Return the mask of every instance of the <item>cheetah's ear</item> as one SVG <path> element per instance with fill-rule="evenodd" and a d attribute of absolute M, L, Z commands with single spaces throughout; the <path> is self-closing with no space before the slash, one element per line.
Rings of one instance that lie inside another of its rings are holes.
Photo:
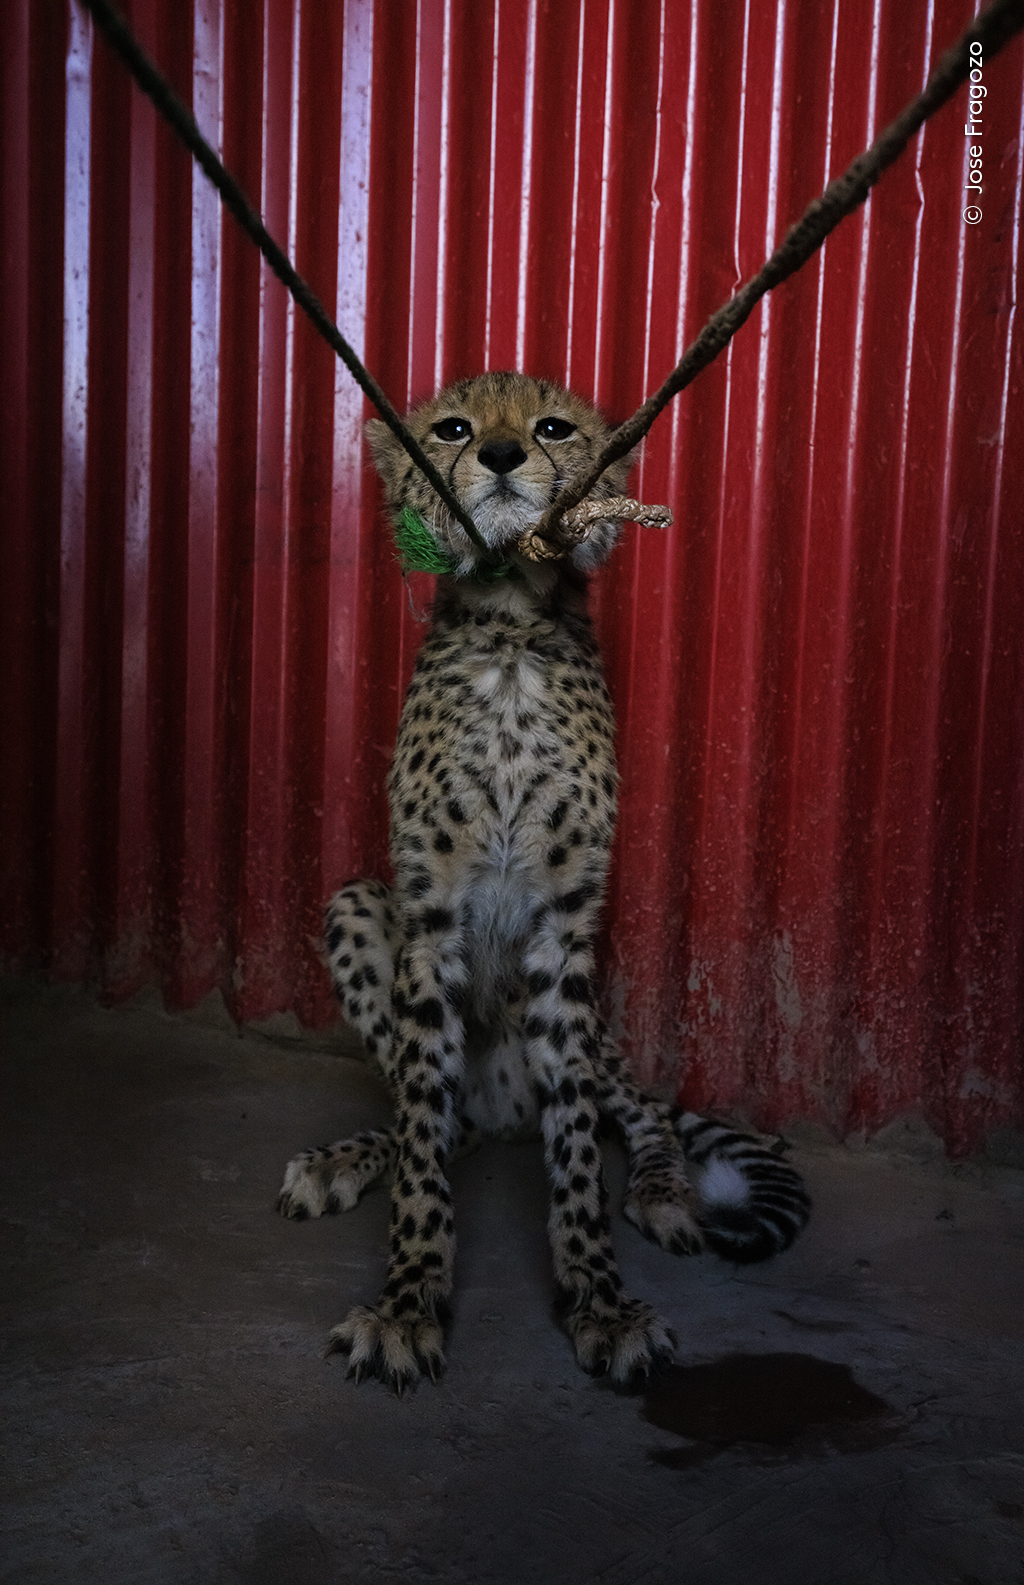
<path fill-rule="evenodd" d="M 399 465 L 406 455 L 402 446 L 391 430 L 381 419 L 371 419 L 364 425 L 364 433 L 370 447 L 374 463 L 388 493 L 395 482 Z"/>

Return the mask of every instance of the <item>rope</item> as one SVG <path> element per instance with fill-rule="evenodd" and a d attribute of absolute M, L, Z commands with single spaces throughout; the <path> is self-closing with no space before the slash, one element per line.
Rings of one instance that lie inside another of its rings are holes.
<path fill-rule="evenodd" d="M 971 43 L 980 43 L 985 59 L 989 59 L 1024 28 L 1024 0 L 997 0 L 969 26 L 954 46 L 944 54 L 922 93 L 917 96 L 861 155 L 812 202 L 756 276 L 711 317 L 665 382 L 626 422 L 613 432 L 589 469 L 566 486 L 532 531 L 533 540 L 547 539 L 557 556 L 579 541 L 566 535 L 559 520 L 586 497 L 608 465 L 627 454 L 647 434 L 662 409 L 720 354 L 763 296 L 803 265 L 844 217 L 861 205 L 875 183 L 925 121 L 963 84 L 976 60 L 970 53 Z"/>
<path fill-rule="evenodd" d="M 458 520 L 477 547 L 489 558 L 493 555 L 470 517 L 403 422 L 394 407 L 353 350 L 306 281 L 298 274 L 248 201 L 238 182 L 229 174 L 200 131 L 192 115 L 138 43 L 125 20 L 107 0 L 81 0 L 127 67 L 133 78 L 185 144 L 219 192 L 224 203 L 257 246 L 266 261 L 344 364 L 417 466 L 421 469 L 449 512 Z"/>

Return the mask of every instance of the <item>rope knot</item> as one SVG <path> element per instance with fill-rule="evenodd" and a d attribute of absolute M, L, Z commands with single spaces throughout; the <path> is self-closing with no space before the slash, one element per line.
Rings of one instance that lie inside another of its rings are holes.
<path fill-rule="evenodd" d="M 589 537 L 594 524 L 599 521 L 616 520 L 632 521 L 647 527 L 670 527 L 674 520 L 672 511 L 666 506 L 646 505 L 626 496 L 611 496 L 602 498 L 589 497 L 559 516 L 549 530 L 541 533 L 541 524 L 519 538 L 517 549 L 528 559 L 537 563 L 561 559 Z"/>

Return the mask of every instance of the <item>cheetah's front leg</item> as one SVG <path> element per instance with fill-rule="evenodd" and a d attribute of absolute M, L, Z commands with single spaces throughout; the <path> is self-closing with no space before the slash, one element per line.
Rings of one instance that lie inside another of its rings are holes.
<path fill-rule="evenodd" d="M 598 1114 L 593 1062 L 597 1051 L 598 1021 L 591 999 L 592 963 L 567 960 L 563 952 L 558 975 L 536 966 L 539 960 L 552 964 L 554 941 L 535 955 L 529 979 L 533 992 L 526 1021 L 528 1061 L 539 1082 L 546 1160 L 551 1183 L 549 1228 L 557 1285 L 559 1310 L 581 1366 L 590 1373 L 605 1371 L 619 1384 L 642 1377 L 672 1353 L 672 1338 L 652 1307 L 626 1294 L 614 1258 L 597 1131 Z"/>
<path fill-rule="evenodd" d="M 442 1326 L 451 1292 L 455 1241 L 450 1194 L 443 1165 L 459 1133 L 456 1104 L 462 1047 L 461 1019 L 452 1010 L 439 963 L 426 944 L 399 952 L 394 989 L 395 1039 L 391 1078 L 396 1110 L 395 1155 L 387 1280 L 376 1307 L 357 1306 L 330 1334 L 328 1350 L 348 1352 L 352 1376 L 375 1375 L 400 1393 L 424 1372 L 436 1380 L 444 1366 Z"/>

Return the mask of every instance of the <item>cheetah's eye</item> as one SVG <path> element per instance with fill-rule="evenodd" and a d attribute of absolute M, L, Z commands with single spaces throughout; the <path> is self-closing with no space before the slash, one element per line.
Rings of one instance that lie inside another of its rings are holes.
<path fill-rule="evenodd" d="M 450 417 L 432 425 L 432 432 L 435 437 L 444 442 L 454 442 L 465 441 L 472 438 L 473 430 L 469 421 L 458 417 Z"/>
<path fill-rule="evenodd" d="M 568 439 L 576 430 L 577 426 L 566 420 L 555 417 L 540 420 L 535 426 L 534 435 L 538 440 L 561 441 Z"/>

